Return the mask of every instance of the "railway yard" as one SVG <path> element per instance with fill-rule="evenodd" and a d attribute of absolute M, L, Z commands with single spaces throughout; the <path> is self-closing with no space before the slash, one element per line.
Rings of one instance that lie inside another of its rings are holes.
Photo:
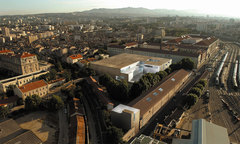
<path fill-rule="evenodd" d="M 240 74 L 239 66 L 240 46 L 230 43 L 225 43 L 224 48 L 218 51 L 214 57 L 206 65 L 206 69 L 211 69 L 207 78 L 208 80 L 209 100 L 206 100 L 206 96 L 204 94 L 199 100 L 192 108 L 185 112 L 186 117 L 183 120 L 183 124 L 181 127 L 182 129 L 191 130 L 192 128 L 191 124 L 192 120 L 197 119 L 203 118 L 213 123 L 227 128 L 228 133 L 230 141 L 234 143 L 240 143 L 240 99 L 240 89 L 239 72 Z M 220 69 L 219 71 L 219 67 L 223 67 Z M 236 59 L 238 61 L 236 64 Z"/>
<path fill-rule="evenodd" d="M 230 140 L 231 141 L 236 143 L 240 143 L 240 121 L 239 123 L 240 117 L 240 92 L 239 88 L 240 81 L 238 81 L 238 77 L 240 72 L 238 69 L 239 64 L 238 63 L 238 58 L 240 54 L 240 47 L 234 44 L 225 44 L 225 50 L 222 52 L 223 54 L 222 58 L 220 55 L 212 64 L 213 68 L 217 70 L 210 75 L 209 87 L 208 88 L 210 92 L 210 97 L 208 105 L 210 118 L 208 119 L 214 123 L 222 126 L 227 128 Z M 221 71 L 220 72 L 220 78 L 219 76 L 220 81 L 216 81 L 216 77 L 217 71 L 219 67 L 221 64 L 223 58 L 226 54 L 227 52 L 228 54 L 225 61 L 223 62 L 223 66 Z"/>

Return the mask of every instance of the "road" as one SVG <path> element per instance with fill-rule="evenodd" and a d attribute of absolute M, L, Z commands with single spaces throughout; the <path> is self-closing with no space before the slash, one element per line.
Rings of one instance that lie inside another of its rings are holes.
<path fill-rule="evenodd" d="M 67 115 L 64 113 L 64 109 L 58 111 L 59 119 L 59 135 L 58 144 L 68 144 L 69 140 L 68 133 L 68 126 Z"/>

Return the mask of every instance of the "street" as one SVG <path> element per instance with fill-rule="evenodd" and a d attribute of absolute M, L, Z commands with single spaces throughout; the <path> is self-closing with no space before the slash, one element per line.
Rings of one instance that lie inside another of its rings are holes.
<path fill-rule="evenodd" d="M 68 144 L 69 140 L 68 131 L 68 125 L 67 116 L 64 112 L 64 109 L 58 111 L 59 119 L 59 135 L 58 144 Z"/>

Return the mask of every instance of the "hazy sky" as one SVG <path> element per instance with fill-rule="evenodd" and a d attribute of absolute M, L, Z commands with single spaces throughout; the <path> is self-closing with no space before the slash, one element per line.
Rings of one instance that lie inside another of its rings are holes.
<path fill-rule="evenodd" d="M 187 10 L 191 9 L 192 10 L 196 10 L 202 13 L 215 14 L 220 14 L 226 16 L 240 17 L 240 10 L 239 6 L 240 2 L 239 0 L 185 0 L 0 0 L 0 15 L 11 14 L 25 14 L 34 13 L 57 12 L 70 12 L 88 10 L 95 8 L 111 8 L 134 7 L 143 7 L 151 9 L 168 9 Z"/>

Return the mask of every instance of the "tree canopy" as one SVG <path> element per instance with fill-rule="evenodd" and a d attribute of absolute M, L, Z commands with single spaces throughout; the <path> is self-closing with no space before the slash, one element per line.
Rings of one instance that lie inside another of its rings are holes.
<path fill-rule="evenodd" d="M 33 95 L 31 96 L 27 96 L 25 100 L 25 109 L 28 110 L 38 110 L 39 109 L 39 105 L 40 105 L 42 99 L 37 95 Z"/>
<path fill-rule="evenodd" d="M 58 95 L 53 95 L 49 101 L 48 104 L 49 108 L 48 106 L 49 110 L 53 111 L 57 111 L 63 108 L 64 107 L 64 103 L 61 97 L 57 96 Z"/>

